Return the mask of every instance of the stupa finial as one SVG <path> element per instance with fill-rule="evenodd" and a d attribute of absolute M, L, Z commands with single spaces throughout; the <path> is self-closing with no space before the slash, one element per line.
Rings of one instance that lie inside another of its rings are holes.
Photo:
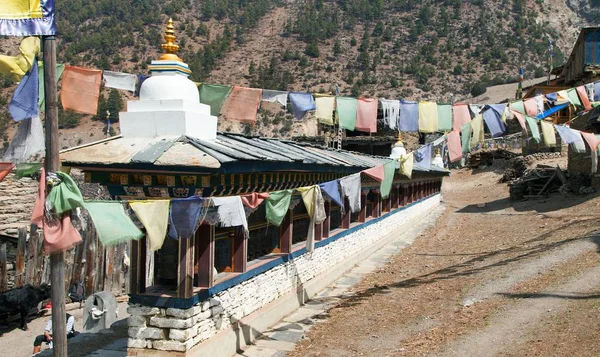
<path fill-rule="evenodd" d="M 176 44 L 176 38 L 173 23 L 173 19 L 169 18 L 165 33 L 164 40 L 165 38 L 166 43 L 161 44 L 161 48 L 166 52 L 160 56 L 159 60 L 169 60 L 183 62 L 183 60 L 177 56 L 177 52 L 179 49 L 179 45 Z"/>

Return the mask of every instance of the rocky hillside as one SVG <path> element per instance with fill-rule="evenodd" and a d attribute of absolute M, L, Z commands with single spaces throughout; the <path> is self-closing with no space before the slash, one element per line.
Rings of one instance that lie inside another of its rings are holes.
<path fill-rule="evenodd" d="M 268 0 L 246 1 L 222 0 L 136 0 L 125 2 L 121 0 L 62 0 L 57 2 L 60 62 L 125 72 L 146 73 L 149 62 L 157 57 L 164 25 L 170 16 L 175 20 L 182 56 L 193 69 L 193 80 L 215 83 L 247 85 L 261 88 L 331 92 L 337 87 L 345 95 L 449 101 L 481 94 L 487 86 L 515 81 L 520 65 L 526 68 L 526 78 L 543 77 L 546 67 L 548 36 L 555 42 L 555 64 L 561 64 L 575 40 L 579 27 L 590 24 L 594 17 L 587 15 L 600 10 L 599 1 L 553 0 L 442 0 L 358 0 L 336 1 L 314 0 Z M 273 136 L 314 135 L 315 123 L 293 123 L 289 114 L 270 110 L 262 112 L 256 126 L 220 122 L 220 129 Z M 9 80 L 0 78 L 0 83 L 5 89 L 0 96 L 0 133 L 11 133 L 15 126 L 5 127 L 10 120 L 5 108 L 15 88 Z M 104 99 L 97 119 L 104 123 L 106 108 L 114 113 L 126 98 L 123 93 L 103 91 Z M 63 112 L 60 125 L 76 132 L 81 116 Z M 0 52 L 14 54 L 17 47 L 15 39 L 3 39 Z"/>

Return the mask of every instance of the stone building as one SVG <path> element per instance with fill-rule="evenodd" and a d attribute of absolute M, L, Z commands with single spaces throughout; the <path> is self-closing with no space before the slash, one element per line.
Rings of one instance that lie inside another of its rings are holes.
<path fill-rule="evenodd" d="M 268 225 L 263 204 L 248 216 L 249 238 L 240 229 L 219 227 L 207 217 L 191 239 L 166 239 L 162 248 L 155 252 L 149 252 L 145 238 L 132 242 L 130 269 L 129 346 L 128 355 L 229 356 L 253 341 L 257 335 L 303 303 L 362 259 L 391 240 L 395 232 L 405 230 L 439 204 L 442 180 L 449 172 L 438 168 L 424 169 L 416 167 L 410 179 L 396 171 L 390 196 L 382 200 L 379 190 L 380 183 L 363 175 L 360 212 L 350 213 L 348 199 L 344 203 L 344 210 L 332 202 L 325 202 L 326 220 L 314 227 L 299 196 L 294 197 L 281 226 Z M 121 136 L 62 151 L 61 164 L 84 171 L 86 181 L 105 185 L 113 198 L 122 200 L 228 196 L 256 192 L 267 192 L 305 187 L 337 179 L 391 161 L 389 157 L 373 156 L 280 140 L 217 132 L 217 118 L 210 115 L 210 107 L 200 103 L 196 85 L 188 79 L 189 67 L 175 55 L 174 37 L 171 24 L 167 32 L 166 54 L 149 66 L 153 75 L 142 84 L 139 101 L 128 101 L 126 112 L 120 113 Z M 305 246 L 310 228 L 315 232 L 315 249 L 309 253 Z"/>

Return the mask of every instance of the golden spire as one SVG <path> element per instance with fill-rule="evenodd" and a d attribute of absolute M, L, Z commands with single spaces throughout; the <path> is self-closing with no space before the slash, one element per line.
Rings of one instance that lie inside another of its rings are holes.
<path fill-rule="evenodd" d="M 401 133 L 399 130 L 398 135 L 397 141 L 396 145 L 399 145 L 397 144 L 403 145 Z"/>
<path fill-rule="evenodd" d="M 166 41 L 166 43 L 161 44 L 161 48 L 166 52 L 160 56 L 159 60 L 167 60 L 183 62 L 183 60 L 177 56 L 177 52 L 179 49 L 179 45 L 176 44 L 176 38 L 173 24 L 173 20 L 170 18 L 167 25 L 164 38 Z"/>

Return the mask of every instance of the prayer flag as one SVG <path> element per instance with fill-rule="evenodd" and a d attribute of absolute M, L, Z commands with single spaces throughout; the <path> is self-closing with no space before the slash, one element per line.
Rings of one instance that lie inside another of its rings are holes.
<path fill-rule="evenodd" d="M 552 122 L 541 120 L 540 123 L 543 136 L 544 144 L 549 147 L 553 147 L 557 145 L 556 138 L 554 128 Z"/>
<path fill-rule="evenodd" d="M 395 130 L 398 125 L 398 123 L 400 112 L 400 100 L 392 100 L 380 99 L 382 107 L 384 124 L 390 128 L 390 129 Z"/>
<path fill-rule="evenodd" d="M 289 93 L 289 97 L 294 115 L 297 120 L 301 120 L 305 115 L 308 111 L 312 111 L 316 109 L 315 102 L 312 93 L 296 92 Z"/>
<path fill-rule="evenodd" d="M 82 195 L 78 187 L 72 178 L 68 174 L 61 172 L 56 172 L 56 176 L 60 179 L 60 183 L 52 188 L 48 194 L 46 200 L 46 205 L 49 210 L 54 210 L 59 215 L 69 212 L 79 207 L 83 208 L 84 204 Z"/>
<path fill-rule="evenodd" d="M 577 92 L 575 88 L 571 88 L 567 90 L 568 97 L 571 104 L 577 107 L 581 107 L 583 106 L 580 100 Z"/>
<path fill-rule="evenodd" d="M 272 90 L 269 90 L 263 89 L 262 93 L 261 100 L 274 103 L 275 102 L 279 102 L 283 107 L 287 107 L 288 97 L 288 92 Z"/>
<path fill-rule="evenodd" d="M 269 197 L 266 200 L 266 218 L 268 222 L 277 226 L 280 226 L 284 218 L 288 211 L 291 201 L 291 197 L 294 190 L 286 190 L 271 192 Z"/>
<path fill-rule="evenodd" d="M 167 232 L 169 217 L 170 200 L 153 200 L 143 201 L 139 201 L 130 201 L 129 203 L 131 208 L 134 212 L 140 222 L 144 225 L 149 244 L 149 248 L 151 251 L 155 251 L 161 248 L 164 242 Z"/>
<path fill-rule="evenodd" d="M 375 180 L 379 182 L 383 181 L 385 173 L 383 163 L 372 168 L 365 170 L 361 172 L 369 176 Z"/>
<path fill-rule="evenodd" d="M 538 120 L 531 117 L 527 115 L 526 117 L 525 115 L 525 119 L 529 127 L 531 134 L 532 137 L 536 143 L 539 143 L 541 139 L 538 124 Z"/>
<path fill-rule="evenodd" d="M 447 134 L 448 140 L 449 159 L 451 163 L 459 161 L 462 157 L 462 151 L 460 134 L 458 130 L 454 130 Z"/>
<path fill-rule="evenodd" d="M 467 104 L 456 104 L 452 106 L 453 114 L 453 130 L 460 131 L 462 126 L 467 123 L 470 123 L 471 117 L 469 108 Z"/>
<path fill-rule="evenodd" d="M 200 102 L 210 106 L 210 112 L 212 116 L 219 116 L 220 110 L 231 91 L 233 87 L 224 85 L 212 84 L 207 84 L 205 83 L 200 86 Z"/>
<path fill-rule="evenodd" d="M 0 35 L 13 36 L 35 36 L 54 35 L 56 30 L 54 0 L 35 0 L 31 1 L 17 0 L 2 0 L 0 3 Z"/>
<path fill-rule="evenodd" d="M 580 86 L 576 88 L 576 90 L 580 98 L 580 100 L 585 110 L 591 110 L 592 108 L 585 86 Z"/>
<path fill-rule="evenodd" d="M 594 83 L 594 101 L 600 101 L 600 81 L 598 81 Z"/>
<path fill-rule="evenodd" d="M 530 116 L 537 116 L 538 112 L 538 107 L 537 102 L 535 98 L 531 98 L 524 100 L 525 114 L 529 115 Z"/>
<path fill-rule="evenodd" d="M 39 77 L 38 96 L 39 97 L 38 104 L 40 111 L 45 111 L 45 87 L 44 78 L 45 78 L 43 66 L 43 62 L 39 61 L 38 64 L 38 73 Z M 56 84 L 60 80 L 65 68 L 65 64 L 56 64 Z"/>
<path fill-rule="evenodd" d="M 388 197 L 391 191 L 394 177 L 396 170 L 396 161 L 389 161 L 383 165 L 384 167 L 384 178 L 380 185 L 380 189 L 381 197 L 385 199 Z"/>
<path fill-rule="evenodd" d="M 419 102 L 419 132 L 424 133 L 433 133 L 438 131 L 438 115 L 437 104 L 434 102 Z"/>
<path fill-rule="evenodd" d="M 172 199 L 171 202 L 169 217 L 170 226 L 168 232 L 168 236 L 174 239 L 189 239 L 193 237 L 200 222 L 204 200 L 204 198 L 196 197 L 188 197 L 190 198 Z"/>
<path fill-rule="evenodd" d="M 336 107 L 340 128 L 350 130 L 355 130 L 355 125 L 357 113 L 358 102 L 356 98 L 346 97 L 337 97 L 336 102 Z"/>
<path fill-rule="evenodd" d="M 600 143 L 598 139 L 595 134 L 584 132 L 580 132 L 581 136 L 583 137 L 590 147 L 592 152 L 596 152 Z"/>
<path fill-rule="evenodd" d="M 401 173 L 410 179 L 411 179 L 412 175 L 413 168 L 414 162 L 414 152 L 411 152 L 410 154 L 404 155 L 400 158 L 400 163 Z"/>
<path fill-rule="evenodd" d="M 316 108 L 315 117 L 318 119 L 320 123 L 328 125 L 334 125 L 333 115 L 335 108 L 335 96 L 316 96 L 315 101 Z"/>
<path fill-rule="evenodd" d="M 348 200 L 350 211 L 353 213 L 359 212 L 361 208 L 361 177 L 360 172 L 352 175 L 347 176 L 340 179 L 340 186 L 343 197 L 347 198 Z M 342 206 L 342 210 L 345 208 Z"/>
<path fill-rule="evenodd" d="M 438 104 L 437 108 L 438 114 L 438 130 L 444 132 L 452 130 L 453 126 L 452 120 L 453 116 L 452 105 L 450 104 Z"/>
<path fill-rule="evenodd" d="M 461 128 L 461 139 L 462 153 L 469 153 L 470 151 L 471 145 L 472 131 L 472 127 L 471 123 L 465 123 Z"/>
<path fill-rule="evenodd" d="M 402 132 L 419 132 L 419 110 L 417 102 L 402 101 L 400 105 L 399 130 Z"/>
<path fill-rule="evenodd" d="M 27 37 L 20 42 L 19 49 L 20 53 L 16 56 L 0 55 L 0 74 L 7 76 L 15 82 L 19 81 L 30 71 L 34 64 L 35 58 L 40 52 L 40 40 L 36 37 Z M 0 18 L 0 28 L 2 21 Z"/>
<path fill-rule="evenodd" d="M 62 105 L 65 110 L 72 110 L 80 113 L 96 115 L 97 114 L 99 94 L 101 84 L 102 72 L 103 71 L 72 66 L 66 66 L 63 75 L 62 84 L 60 96 Z"/>
<path fill-rule="evenodd" d="M 511 102 L 509 105 L 510 109 L 511 109 L 522 114 L 526 114 L 524 103 L 522 100 L 518 100 L 520 101 Z"/>
<path fill-rule="evenodd" d="M 144 234 L 133 222 L 125 212 L 122 202 L 118 201 L 89 201 L 85 203 L 85 208 L 88 212 L 94 224 L 100 240 L 104 246 L 110 246 L 125 242 L 142 238 Z"/>
<path fill-rule="evenodd" d="M 253 210 L 255 210 L 264 200 L 270 196 L 269 193 L 258 193 L 254 192 L 249 194 L 243 195 L 241 196 L 242 202 L 245 206 Z"/>
<path fill-rule="evenodd" d="M 520 124 L 522 128 L 525 132 L 527 134 L 528 132 L 524 116 L 523 114 L 517 111 L 512 110 L 512 114 L 516 117 Z"/>
<path fill-rule="evenodd" d="M 377 119 L 378 99 L 373 99 L 359 98 L 358 102 L 356 120 L 355 126 L 355 130 L 360 131 L 371 133 L 377 132 Z"/>
<path fill-rule="evenodd" d="M 319 185 L 321 189 L 321 191 L 326 193 L 331 199 L 334 202 L 341 207 L 343 207 L 343 203 L 340 192 L 339 187 L 339 180 L 335 180 L 323 183 Z"/>
<path fill-rule="evenodd" d="M 77 229 L 73 226 L 70 213 L 66 213 L 61 216 L 60 220 L 53 222 L 45 221 L 43 225 L 44 241 L 43 245 L 45 253 L 48 255 L 57 252 L 64 251 L 70 249 L 82 241 L 82 239 Z"/>
<path fill-rule="evenodd" d="M 483 113 L 483 118 L 487 126 L 493 137 L 497 137 L 502 135 L 506 130 L 505 126 L 500 117 L 504 114 L 504 110 L 507 105 L 499 104 L 497 105 L 488 105 Z"/>
<path fill-rule="evenodd" d="M 9 104 L 9 112 L 15 121 L 19 121 L 37 116 L 39 113 L 38 109 L 39 81 L 37 61 L 34 60 L 33 66 L 30 72 L 29 71 L 21 81 L 16 89 L 11 101 Z"/>
<path fill-rule="evenodd" d="M 0 162 L 0 182 L 11 172 L 15 165 L 13 163 L 9 162 Z"/>
<path fill-rule="evenodd" d="M 130 91 L 135 93 L 137 80 L 138 79 L 137 75 L 118 72 L 104 71 L 103 74 L 106 88 L 111 88 Z"/>
<path fill-rule="evenodd" d="M 472 134 L 471 147 L 475 146 L 484 140 L 484 136 L 483 117 L 481 114 L 477 114 L 471 123 L 472 129 Z"/>
<path fill-rule="evenodd" d="M 413 151 L 415 160 L 415 163 L 420 167 L 428 170 L 431 166 L 432 154 L 432 144 L 428 144 L 421 147 L 415 151 Z"/>
<path fill-rule="evenodd" d="M 240 121 L 255 122 L 256 120 L 258 108 L 260 102 L 262 89 L 238 87 L 240 86 L 235 86 L 226 100 L 221 111 L 221 113 L 225 119 L 228 119 Z"/>

